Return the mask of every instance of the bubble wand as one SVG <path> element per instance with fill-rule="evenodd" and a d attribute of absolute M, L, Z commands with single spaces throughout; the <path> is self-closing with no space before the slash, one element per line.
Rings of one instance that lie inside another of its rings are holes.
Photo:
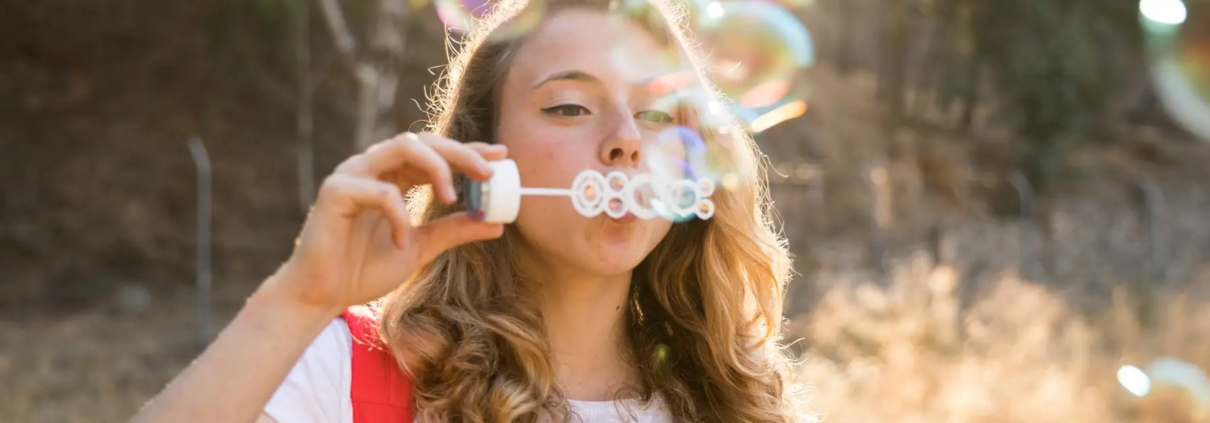
<path fill-rule="evenodd" d="M 594 217 L 602 213 L 617 219 L 630 214 L 642 219 L 661 217 L 672 219 L 678 216 L 696 216 L 702 219 L 710 219 L 714 213 L 714 203 L 709 197 L 714 193 L 714 183 L 708 179 L 693 180 L 668 178 L 646 173 L 630 176 L 616 170 L 605 175 L 595 170 L 587 170 L 580 173 L 569 188 L 522 187 L 516 162 L 507 159 L 491 163 L 494 177 L 485 182 L 467 180 L 463 188 L 463 203 L 470 215 L 477 220 L 496 223 L 512 223 L 517 219 L 522 196 L 569 197 L 578 213 L 586 217 Z"/>

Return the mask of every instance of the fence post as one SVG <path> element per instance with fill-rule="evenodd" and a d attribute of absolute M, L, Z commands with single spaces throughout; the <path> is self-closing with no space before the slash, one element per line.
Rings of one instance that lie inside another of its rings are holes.
<path fill-rule="evenodd" d="M 1156 182 L 1149 176 L 1144 174 L 1136 181 L 1142 196 L 1146 212 L 1149 237 L 1149 246 L 1150 276 L 1154 282 L 1163 282 L 1166 277 L 1167 260 L 1163 230 L 1161 223 L 1164 212 L 1164 199 L 1162 190 Z"/>
<path fill-rule="evenodd" d="M 210 161 L 202 139 L 195 135 L 188 140 L 188 146 L 196 168 L 198 178 L 197 193 L 197 240 L 196 253 L 197 325 L 196 342 L 199 349 L 205 347 L 210 342 L 211 332 L 210 326 L 211 314 L 211 248 L 210 244 L 211 206 L 211 170 Z"/>
<path fill-rule="evenodd" d="M 1022 276 L 1026 276 L 1026 272 L 1031 272 L 1035 269 L 1028 263 L 1032 262 L 1029 246 L 1029 230 L 1033 227 L 1034 191 L 1032 185 L 1022 171 L 1014 170 L 1007 178 L 1009 183 L 1017 191 L 1022 221 L 1018 229 L 1019 241 L 1019 272 Z"/>
<path fill-rule="evenodd" d="M 867 167 L 866 180 L 870 189 L 872 210 L 871 217 L 871 239 L 869 250 L 871 264 L 880 271 L 886 271 L 884 257 L 886 248 L 885 230 L 890 227 L 893 213 L 890 195 L 889 175 L 885 165 L 881 163 Z"/>

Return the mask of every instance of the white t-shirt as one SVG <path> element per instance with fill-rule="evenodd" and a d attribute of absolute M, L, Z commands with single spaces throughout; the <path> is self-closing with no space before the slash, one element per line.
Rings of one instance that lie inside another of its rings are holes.
<path fill-rule="evenodd" d="M 321 332 L 304 353 L 263 410 L 278 423 L 353 423 L 351 396 L 351 377 L 352 337 L 343 318 L 336 318 Z M 643 408 L 637 404 L 627 404 L 627 408 L 619 407 L 618 402 L 606 401 L 597 402 L 569 400 L 572 410 L 585 423 L 671 423 L 670 415 L 663 403 L 657 400 L 649 408 Z"/>

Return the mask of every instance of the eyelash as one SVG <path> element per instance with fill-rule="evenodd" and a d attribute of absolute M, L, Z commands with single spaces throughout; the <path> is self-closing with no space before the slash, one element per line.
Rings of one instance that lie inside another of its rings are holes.
<path fill-rule="evenodd" d="M 565 105 L 560 105 L 542 109 L 544 113 L 556 115 L 562 117 L 576 117 L 591 114 L 589 110 L 583 106 L 571 104 L 567 104 Z M 579 111 L 580 113 L 573 115 L 563 113 L 569 110 Z"/>
<path fill-rule="evenodd" d="M 565 104 L 542 109 L 544 113 L 555 115 L 562 117 L 577 117 L 587 115 L 591 115 L 591 112 L 586 108 L 582 106 L 573 104 Z M 636 118 L 648 120 L 649 122 L 661 124 L 675 123 L 675 118 L 666 112 L 658 110 L 647 110 L 635 114 Z M 569 114 L 570 111 L 574 111 L 578 114 Z M 655 114 L 654 119 L 647 119 L 653 116 Z"/>

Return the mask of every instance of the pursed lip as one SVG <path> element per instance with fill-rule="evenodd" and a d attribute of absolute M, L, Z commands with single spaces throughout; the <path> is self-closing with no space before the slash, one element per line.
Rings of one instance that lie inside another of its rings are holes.
<path fill-rule="evenodd" d="M 628 224 L 633 222 L 637 220 L 637 216 L 631 213 L 628 213 L 618 218 L 609 217 L 611 218 L 609 219 L 615 223 L 622 224 Z"/>

